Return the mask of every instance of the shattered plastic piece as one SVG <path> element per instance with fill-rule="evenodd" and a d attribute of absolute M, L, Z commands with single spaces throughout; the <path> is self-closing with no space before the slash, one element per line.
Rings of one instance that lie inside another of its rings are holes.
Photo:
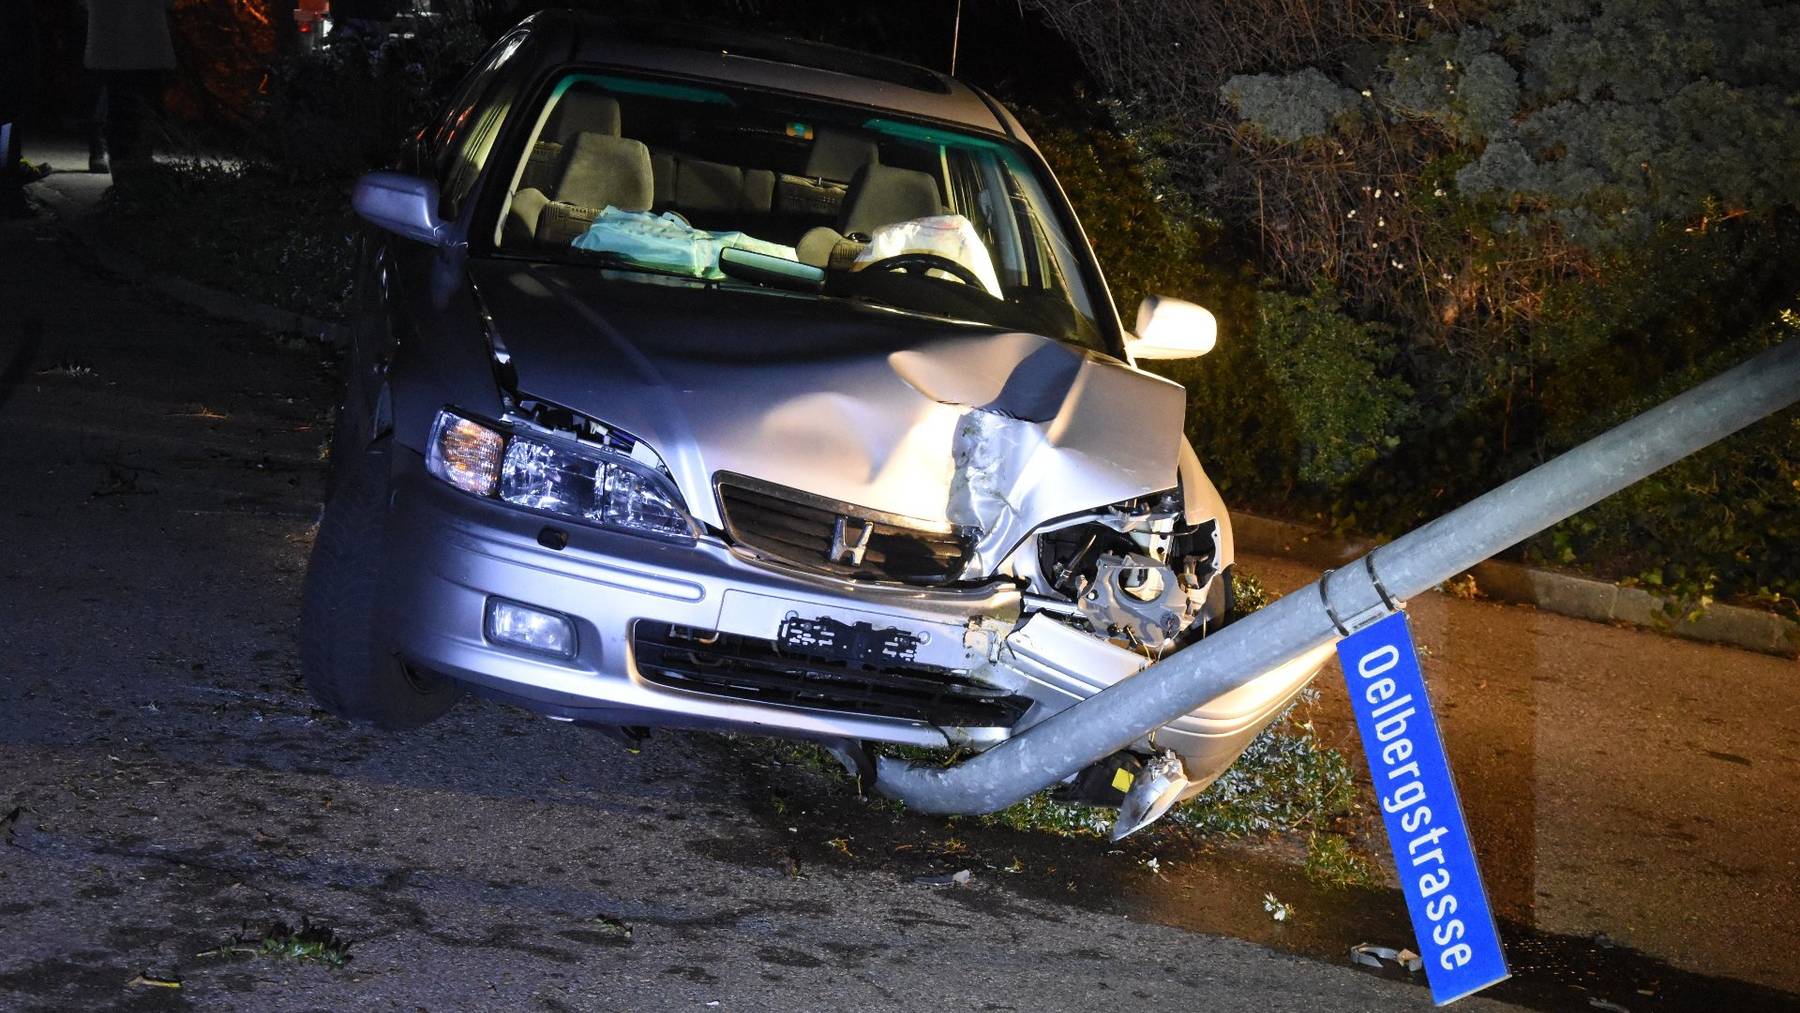
<path fill-rule="evenodd" d="M 972 616 L 966 622 L 963 637 L 963 647 L 972 654 L 982 656 L 992 663 L 998 658 L 1000 647 L 1011 629 L 1011 624 L 987 616 Z"/>
<path fill-rule="evenodd" d="M 1389 964 L 1396 965 L 1410 973 L 1418 973 L 1422 968 L 1422 961 L 1419 955 L 1409 949 L 1398 949 L 1367 943 L 1360 943 L 1350 949 L 1350 956 L 1353 962 L 1371 967 L 1382 968 Z"/>
<path fill-rule="evenodd" d="M 1112 830 L 1111 839 L 1117 841 L 1159 819 L 1175 804 L 1189 783 L 1181 760 L 1171 751 L 1167 751 L 1146 763 L 1127 792 Z"/>
<path fill-rule="evenodd" d="M 935 887 L 969 887 L 972 882 L 972 871 L 967 869 L 963 869 L 956 872 L 948 874 L 916 877 L 913 882 L 919 885 Z"/>

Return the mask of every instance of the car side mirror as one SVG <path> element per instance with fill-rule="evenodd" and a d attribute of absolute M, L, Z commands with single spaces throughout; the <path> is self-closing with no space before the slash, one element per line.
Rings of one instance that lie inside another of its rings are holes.
<path fill-rule="evenodd" d="M 1133 361 L 1144 359 L 1180 359 L 1204 355 L 1215 347 L 1217 339 L 1217 321 L 1212 313 L 1199 305 L 1170 297 L 1150 296 L 1145 298 L 1139 307 L 1134 335 L 1126 335 L 1125 351 Z"/>
<path fill-rule="evenodd" d="M 394 172 L 383 171 L 366 174 L 358 180 L 353 191 L 352 204 L 358 215 L 380 228 L 410 239 L 436 246 L 445 241 L 449 225 L 438 213 L 439 197 L 436 181 Z"/>

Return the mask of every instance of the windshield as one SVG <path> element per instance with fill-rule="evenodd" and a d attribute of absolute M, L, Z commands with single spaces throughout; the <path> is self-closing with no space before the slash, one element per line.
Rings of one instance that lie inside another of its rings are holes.
<path fill-rule="evenodd" d="M 602 73 L 575 73 L 553 86 L 516 165 L 494 234 L 497 248 L 512 256 L 595 264 L 618 278 L 769 287 L 1031 332 L 1104 348 L 1096 301 L 1086 283 L 1078 254 L 1030 160 L 1005 141 L 788 97 Z"/>

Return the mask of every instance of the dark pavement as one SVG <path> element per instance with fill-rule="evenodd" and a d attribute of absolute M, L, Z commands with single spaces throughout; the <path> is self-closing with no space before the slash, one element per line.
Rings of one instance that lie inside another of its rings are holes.
<path fill-rule="evenodd" d="M 1151 1004 L 1258 1010 L 1426 1008 L 1424 989 L 1230 939 L 1211 937 L 1017 893 L 986 867 L 963 889 L 915 884 L 912 873 L 836 865 L 803 795 L 781 795 L 817 772 L 771 764 L 757 744 L 661 735 L 636 757 L 594 734 L 474 700 L 422 733 L 387 737 L 323 717 L 297 684 L 294 637 L 300 584 L 320 490 L 329 381 L 312 349 L 181 311 L 82 266 L 49 221 L 0 224 L 0 644 L 0 1009 L 511 1010 L 718 1008 L 1008 1009 Z M 307 918 L 351 942 L 344 969 L 245 954 L 199 955 Z M 1051 841 L 1071 868 L 1105 861 L 1099 844 Z"/>
<path fill-rule="evenodd" d="M 310 345 L 199 317 L 95 271 L 49 220 L 0 225 L 0 736 L 0 1009 L 531 1010 L 718 1008 L 1383 1010 L 1430 1007 L 1425 989 L 1349 968 L 1341 956 L 1356 941 L 1403 943 L 1407 928 L 1390 892 L 1311 889 L 1278 848 L 1147 836 L 1120 847 L 907 815 L 853 798 L 795 755 L 753 740 L 660 734 L 635 756 L 597 735 L 474 699 L 422 732 L 395 737 L 348 726 L 316 712 L 297 681 L 294 640 L 300 583 L 319 496 L 330 379 Z M 1568 959 L 1567 978 L 1501 992 L 1537 1008 L 1586 1008 L 1593 997 L 1631 1008 L 1784 1007 L 1798 986 L 1792 926 L 1795 725 L 1786 662 L 1688 645 L 1553 617 L 1432 597 L 1415 609 L 1477 837 L 1512 943 L 1541 964 Z M 344 968 L 217 949 L 307 919 L 351 944 Z M 1641 686 L 1692 680 L 1696 701 L 1735 700 L 1727 717 L 1685 715 Z M 1271 889 L 1299 910 L 1294 925 L 1270 923 L 1258 902 Z M 1707 899 L 1735 882 L 1756 886 L 1722 914 Z M 971 868 L 970 887 L 931 887 L 917 878 Z M 1596 931 L 1650 951 L 1593 954 Z M 1695 878 L 1706 857 L 1753 873 Z M 1255 561 L 1278 583 L 1301 579 L 1277 561 Z M 1716 937 L 1736 941 L 1737 963 L 1716 960 Z M 1457 1008 L 1507 1008 L 1479 998 Z"/>

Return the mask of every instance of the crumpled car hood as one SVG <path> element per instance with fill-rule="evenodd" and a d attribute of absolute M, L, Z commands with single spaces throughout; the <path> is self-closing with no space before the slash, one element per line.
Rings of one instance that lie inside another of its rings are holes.
<path fill-rule="evenodd" d="M 494 328 L 513 360 L 519 391 L 586 413 L 649 443 L 668 465 L 696 518 L 722 528 L 712 485 L 718 472 L 731 472 L 870 509 L 935 523 L 971 524 L 982 529 L 982 544 L 1009 548 L 1044 521 L 1174 486 L 1185 402 L 1183 388 L 1108 358 L 1039 336 L 954 324 L 835 301 L 700 289 L 684 284 L 602 280 L 592 269 L 492 260 L 471 262 L 470 271 Z"/>

